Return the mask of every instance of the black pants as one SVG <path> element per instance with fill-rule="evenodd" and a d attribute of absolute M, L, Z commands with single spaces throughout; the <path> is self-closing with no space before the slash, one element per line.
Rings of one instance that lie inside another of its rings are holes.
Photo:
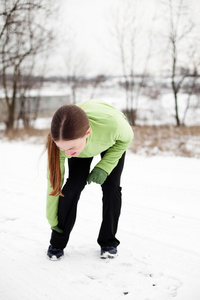
<path fill-rule="evenodd" d="M 89 173 L 91 163 L 93 158 L 68 158 L 69 174 L 67 181 L 62 190 L 64 197 L 59 197 L 58 214 L 58 226 L 63 230 L 62 234 L 53 230 L 52 233 L 50 242 L 53 247 L 61 249 L 64 249 L 68 243 L 69 237 L 75 223 L 77 210 L 77 206 L 80 195 L 86 184 L 86 180 Z M 102 187 L 103 197 L 103 211 L 102 222 L 97 242 L 101 246 L 118 246 L 120 242 L 116 239 L 115 235 L 116 235 L 121 208 L 121 194 L 120 179 L 124 164 L 125 154 L 124 153 L 116 166 L 101 187 Z M 103 158 L 105 152 L 101 154 Z"/>

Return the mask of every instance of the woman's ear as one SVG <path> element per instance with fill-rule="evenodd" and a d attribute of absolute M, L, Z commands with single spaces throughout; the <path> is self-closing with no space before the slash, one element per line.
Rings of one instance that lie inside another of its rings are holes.
<path fill-rule="evenodd" d="M 86 133 L 86 137 L 88 137 L 89 136 L 91 132 L 91 128 L 89 128 Z"/>

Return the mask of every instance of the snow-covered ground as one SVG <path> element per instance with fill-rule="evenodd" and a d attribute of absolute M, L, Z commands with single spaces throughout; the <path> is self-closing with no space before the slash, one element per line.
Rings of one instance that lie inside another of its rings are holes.
<path fill-rule="evenodd" d="M 101 219 L 101 189 L 96 183 L 86 187 L 79 202 L 78 217 L 63 259 L 57 262 L 53 262 L 47 259 L 46 254 L 50 236 L 50 229 L 45 216 L 46 178 L 46 154 L 40 157 L 44 146 L 30 143 L 0 141 L 0 186 L 1 198 L 0 221 L 0 299 L 11 300 L 67 300 L 106 299 L 115 300 L 120 299 L 143 300 L 200 300 L 200 294 L 200 187 L 199 180 L 200 160 L 193 158 L 165 157 L 147 157 L 137 156 L 128 152 L 122 180 L 123 192 L 123 206 L 118 233 L 121 244 L 119 248 L 119 256 L 114 260 L 100 260 L 99 255 L 99 247 L 96 242 Z"/>

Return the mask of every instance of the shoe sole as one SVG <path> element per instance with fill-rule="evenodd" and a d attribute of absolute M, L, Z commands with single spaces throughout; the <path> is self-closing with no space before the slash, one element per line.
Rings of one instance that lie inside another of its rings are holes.
<path fill-rule="evenodd" d="M 64 255 L 59 256 L 61 257 L 55 257 L 57 256 L 53 255 L 51 257 L 47 255 L 47 258 L 52 261 L 57 261 L 61 260 L 64 256 Z"/>
<path fill-rule="evenodd" d="M 112 254 L 108 252 L 105 252 L 99 256 L 101 257 L 99 258 L 104 259 L 108 259 L 106 258 L 110 259 L 113 259 L 117 257 L 118 256 L 117 252 L 116 254 Z"/>

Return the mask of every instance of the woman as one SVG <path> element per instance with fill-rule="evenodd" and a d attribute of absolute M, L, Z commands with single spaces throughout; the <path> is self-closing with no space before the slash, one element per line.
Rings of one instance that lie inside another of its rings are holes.
<path fill-rule="evenodd" d="M 87 183 L 94 182 L 101 185 L 103 194 L 103 218 L 97 241 L 101 248 L 100 254 L 101 258 L 114 258 L 117 254 L 117 247 L 120 242 L 115 236 L 117 231 L 118 222 L 121 208 L 121 194 L 120 179 L 124 164 L 125 152 L 129 145 L 133 137 L 133 132 L 124 115 L 115 108 L 99 100 L 91 100 L 75 105 L 67 105 L 63 106 L 57 110 L 52 119 L 51 126 L 51 132 L 48 136 L 46 147 L 48 152 L 48 161 L 47 176 L 48 180 L 47 203 L 47 217 L 52 230 L 50 245 L 48 249 L 47 254 L 50 259 L 60 259 L 64 254 L 64 249 L 68 242 L 70 234 L 75 222 L 78 201 L 81 193 Z M 101 155 L 101 159 L 91 172 L 90 167 L 93 157 L 99 154 Z M 68 178 L 63 187 L 63 183 L 65 172 L 65 159 L 68 158 Z"/>

